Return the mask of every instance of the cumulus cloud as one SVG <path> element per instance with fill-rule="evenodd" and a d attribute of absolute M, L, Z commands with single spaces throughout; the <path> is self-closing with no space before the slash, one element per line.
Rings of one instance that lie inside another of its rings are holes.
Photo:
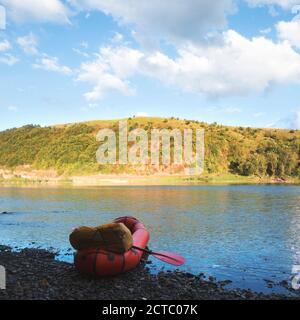
<path fill-rule="evenodd" d="M 185 41 L 190 40 L 195 41 L 199 41 L 201 36 L 208 31 L 220 29 L 226 27 L 226 15 L 234 11 L 234 0 L 220 0 L 216 1 L 206 0 L 191 0 L 187 1 L 177 0 L 168 1 L 154 0 L 130 0 L 126 1 L 122 0 L 70 0 L 69 2 L 81 10 L 98 10 L 110 15 L 121 24 L 132 26 L 137 29 L 138 34 L 142 33 L 148 37 L 159 37 L 166 40 Z"/>
<path fill-rule="evenodd" d="M 0 63 L 1 63 L 5 64 L 9 66 L 13 66 L 15 64 L 19 61 L 18 58 L 17 59 L 14 55 L 8 54 L 4 54 L 6 55 L 0 56 Z"/>
<path fill-rule="evenodd" d="M 93 89 L 85 94 L 86 99 L 90 101 L 99 100 L 104 96 L 107 91 L 118 91 L 126 95 L 130 95 L 134 94 L 134 90 L 131 86 L 127 78 L 137 71 L 139 60 L 143 54 L 137 50 L 125 47 L 116 48 L 115 50 L 110 47 L 103 47 L 97 56 L 96 60 L 87 62 L 82 64 L 78 76 L 76 80 L 78 81 L 91 83 L 93 85 Z"/>
<path fill-rule="evenodd" d="M 43 21 L 66 22 L 71 12 L 66 7 L 66 3 L 74 9 L 85 11 L 99 10 L 111 16 L 121 24 L 130 27 L 135 37 L 142 43 L 147 39 L 166 40 L 174 44 L 175 55 L 171 57 L 158 49 L 147 51 L 142 45 L 141 49 L 132 49 L 124 43 L 122 34 L 116 33 L 109 46 L 102 47 L 95 57 L 85 52 L 86 44 L 72 50 L 89 60 L 81 65 L 75 80 L 90 83 L 91 89 L 84 95 L 88 101 L 99 100 L 109 91 L 117 91 L 128 96 L 136 93 L 130 81 L 133 76 L 140 75 L 154 78 L 165 85 L 175 87 L 187 92 L 211 96 L 240 95 L 256 92 L 261 92 L 275 84 L 300 83 L 300 54 L 292 46 L 300 47 L 298 19 L 287 22 L 279 22 L 276 27 L 278 34 L 278 41 L 267 40 L 264 34 L 270 33 L 270 29 L 262 30 L 260 36 L 249 39 L 232 30 L 215 33 L 210 31 L 219 30 L 226 27 L 226 16 L 234 11 L 235 0 L 204 1 L 194 0 L 187 1 L 177 0 L 170 1 L 152 0 L 70 0 L 66 1 L 58 0 L 2 0 L 8 11 L 9 16 L 16 21 Z M 58 58 L 40 55 L 33 67 L 40 69 L 70 75 L 73 71 L 68 67 L 60 64 Z M 291 9 L 300 0 L 245 0 L 252 6 L 277 5 L 285 9 Z M 38 54 L 36 37 L 31 33 L 26 36 L 18 38 L 17 42 L 27 54 Z M 14 56 L 5 56 L 1 62 L 14 64 Z M 217 37 L 207 36 L 208 31 Z"/>
<path fill-rule="evenodd" d="M 41 69 L 47 71 L 54 72 L 62 74 L 68 75 L 72 73 L 72 70 L 68 67 L 60 64 L 57 57 L 50 57 L 46 55 L 40 59 L 38 59 L 36 64 L 35 64 L 32 66 L 36 69 Z"/>
<path fill-rule="evenodd" d="M 277 32 L 278 32 L 278 36 L 280 39 L 288 41 L 291 45 L 300 48 L 300 19 L 294 19 L 296 20 L 288 21 L 289 22 L 284 21 L 280 21 L 276 26 Z"/>
<path fill-rule="evenodd" d="M 86 93 L 86 98 L 96 100 L 102 98 L 105 92 L 113 89 L 126 94 L 131 92 L 128 80 L 134 75 L 139 74 L 157 79 L 166 85 L 177 87 L 184 91 L 202 94 L 209 96 L 240 95 L 256 92 L 261 92 L 275 84 L 300 83 L 300 55 L 286 42 L 274 42 L 261 36 L 252 39 L 248 39 L 232 30 L 223 33 L 221 42 L 208 45 L 190 45 L 181 47 L 177 52 L 178 57 L 172 58 L 159 51 L 149 53 L 123 46 L 115 47 L 109 46 L 101 49 L 96 60 L 90 61 L 83 64 L 77 79 L 94 84 L 93 91 Z"/>
<path fill-rule="evenodd" d="M 274 83 L 300 82 L 300 55 L 295 52 L 287 43 L 275 43 L 263 37 L 257 37 L 252 39 L 248 39 L 232 30 L 223 33 L 223 41 L 221 44 L 204 46 L 191 46 L 179 50 L 179 58 L 173 60 L 159 53 L 153 57 L 149 57 L 146 62 L 149 66 L 148 71 L 150 73 L 158 67 L 157 72 L 164 82 L 177 85 L 187 91 L 208 94 L 206 95 L 246 94 L 250 92 L 261 92 L 269 87 Z"/>
<path fill-rule="evenodd" d="M 29 33 L 28 35 L 22 37 L 18 37 L 17 40 L 18 45 L 19 45 L 26 54 L 34 55 L 38 54 L 37 45 L 38 47 L 38 42 L 37 38 L 33 33 Z"/>
<path fill-rule="evenodd" d="M 34 22 L 32 21 L 41 22 L 48 22 L 69 23 L 70 10 L 64 5 L 62 1 L 58 0 L 1 0 L 1 4 L 6 8 L 7 16 L 16 22 Z"/>
<path fill-rule="evenodd" d="M 9 50 L 11 47 L 11 45 L 9 41 L 7 40 L 2 40 L 4 41 L 0 41 L 0 52 L 3 52 Z"/>

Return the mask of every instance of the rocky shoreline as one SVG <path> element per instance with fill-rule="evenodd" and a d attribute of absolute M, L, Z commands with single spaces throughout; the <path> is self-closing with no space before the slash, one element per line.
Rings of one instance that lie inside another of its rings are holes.
<path fill-rule="evenodd" d="M 134 270 L 116 277 L 94 279 L 83 276 L 78 273 L 72 264 L 55 260 L 55 253 L 38 249 L 25 249 L 17 253 L 5 246 L 0 246 L 0 264 L 6 268 L 6 290 L 0 290 L 0 300 L 34 300 L 38 299 L 45 300 L 117 300 L 138 299 L 142 300 L 159 299 L 207 300 L 211 299 L 216 300 L 223 299 L 244 300 L 293 299 L 300 299 L 300 293 L 295 297 L 276 294 L 267 295 L 248 290 L 236 289 L 226 289 L 225 286 L 229 281 L 217 281 L 212 278 L 205 280 L 203 274 L 197 275 L 179 271 L 161 272 L 156 275 L 150 273 L 147 267 L 146 257 L 141 265 Z"/>

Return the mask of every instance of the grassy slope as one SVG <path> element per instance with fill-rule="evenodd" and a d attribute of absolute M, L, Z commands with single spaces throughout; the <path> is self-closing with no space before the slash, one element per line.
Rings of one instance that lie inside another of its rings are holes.
<path fill-rule="evenodd" d="M 151 128 L 183 129 L 188 128 L 205 128 L 205 171 L 203 176 L 190 179 L 182 178 L 186 181 L 195 182 L 210 181 L 214 182 L 233 181 L 268 181 L 277 177 L 293 180 L 299 179 L 300 175 L 300 131 L 272 129 L 261 129 L 223 126 L 215 124 L 210 125 L 196 121 L 156 118 L 133 118 L 128 120 L 128 129 L 143 128 L 150 132 Z M 30 165 L 30 170 L 34 169 L 45 170 L 54 169 L 61 175 L 68 176 L 72 175 L 113 174 L 128 173 L 137 175 L 155 173 L 151 168 L 135 168 L 128 166 L 103 166 L 96 163 L 95 154 L 99 144 L 95 139 L 95 135 L 100 129 L 107 128 L 118 129 L 118 120 L 105 120 L 101 121 L 92 121 L 76 124 L 66 124 L 43 128 L 30 126 L 0 132 L 0 167 L 15 169 L 21 166 Z"/>

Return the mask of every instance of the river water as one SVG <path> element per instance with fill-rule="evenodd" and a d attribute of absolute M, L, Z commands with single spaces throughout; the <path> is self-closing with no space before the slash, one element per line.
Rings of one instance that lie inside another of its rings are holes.
<path fill-rule="evenodd" d="M 185 256 L 188 263 L 179 269 L 197 274 L 202 272 L 219 278 L 233 280 L 232 286 L 247 288 L 267 292 L 281 289 L 269 289 L 266 285 L 266 279 L 276 282 L 291 279 L 293 265 L 300 265 L 300 186 L 276 185 L 223 185 L 221 186 L 120 187 L 82 188 L 0 187 L 0 212 L 5 211 L 12 214 L 0 214 L 0 244 L 5 244 L 16 248 L 29 247 L 51 248 L 60 252 L 59 259 L 71 262 L 73 258 L 68 239 L 68 235 L 74 227 L 82 225 L 94 226 L 109 222 L 118 216 L 131 215 L 136 217 L 144 223 L 151 233 L 150 247 L 154 250 L 174 251 Z M 152 273 L 173 268 L 153 258 L 151 266 Z"/>

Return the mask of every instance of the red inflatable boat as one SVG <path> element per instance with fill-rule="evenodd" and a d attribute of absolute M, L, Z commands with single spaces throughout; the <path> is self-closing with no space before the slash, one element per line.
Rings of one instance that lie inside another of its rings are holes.
<path fill-rule="evenodd" d="M 122 254 L 115 253 L 100 249 L 86 249 L 77 251 L 75 258 L 75 267 L 82 273 L 97 276 L 107 276 L 116 275 L 135 268 L 140 262 L 143 252 L 133 248 Z M 142 249 L 145 249 L 150 238 L 149 233 L 143 224 L 134 217 L 121 217 L 114 220 L 114 222 L 125 224 L 131 232 L 133 237 L 133 245 Z"/>

